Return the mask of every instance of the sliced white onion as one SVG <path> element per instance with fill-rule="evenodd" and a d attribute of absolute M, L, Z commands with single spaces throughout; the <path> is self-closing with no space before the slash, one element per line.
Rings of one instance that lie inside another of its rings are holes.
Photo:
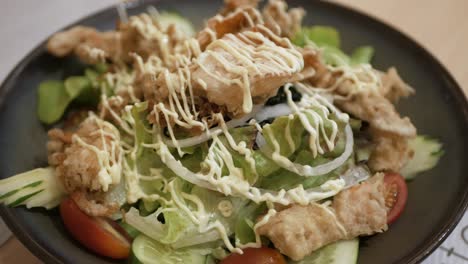
<path fill-rule="evenodd" d="M 286 103 L 282 103 L 276 105 L 263 107 L 254 117 L 257 122 L 261 122 L 270 118 L 289 115 L 289 114 L 293 113 L 293 111 L 290 106 Z"/>
<path fill-rule="evenodd" d="M 201 178 L 196 174 L 192 172 L 182 165 L 181 161 L 176 160 L 174 156 L 170 152 L 166 145 L 161 145 L 158 150 L 158 153 L 163 163 L 177 175 L 183 179 L 196 185 L 204 188 L 212 190 L 216 190 L 216 188 L 206 180 Z"/>
<path fill-rule="evenodd" d="M 371 176 L 369 171 L 366 167 L 362 166 L 356 166 L 349 169 L 342 175 L 339 177 L 345 181 L 345 188 L 348 188 L 353 186 L 367 179 Z"/>
<path fill-rule="evenodd" d="M 265 146 L 266 146 L 266 141 L 263 135 L 260 131 L 258 131 L 255 139 L 255 142 L 258 148 L 261 149 Z"/>
<path fill-rule="evenodd" d="M 272 106 L 255 105 L 250 113 L 240 118 L 231 120 L 225 123 L 228 129 L 229 129 L 245 125 L 250 119 L 254 119 L 260 122 L 270 118 L 287 115 L 292 113 L 291 108 L 285 103 Z M 222 129 L 219 127 L 215 127 L 197 136 L 192 137 L 183 139 L 177 139 L 178 146 L 182 148 L 193 146 L 203 143 L 222 133 Z M 165 138 L 164 141 L 165 144 L 170 147 L 176 147 L 172 140 Z"/>
<path fill-rule="evenodd" d="M 161 144 L 158 153 L 165 165 L 181 178 L 198 186 L 219 192 L 225 195 L 241 196 L 258 203 L 267 201 L 280 204 L 287 205 L 294 203 L 303 204 L 307 204 L 311 202 L 325 199 L 335 195 L 346 187 L 346 183 L 344 179 L 330 180 L 318 188 L 313 188 L 305 190 L 300 186 L 289 190 L 271 191 L 265 190 L 250 186 L 248 182 L 232 177 L 222 177 L 219 179 L 209 178 L 205 175 L 192 172 L 182 165 L 169 151 L 168 147 Z"/>
<path fill-rule="evenodd" d="M 353 152 L 353 148 L 354 142 L 352 129 L 348 123 L 345 128 L 346 142 L 345 149 L 341 155 L 337 158 L 327 163 L 313 167 L 309 165 L 304 165 L 290 161 L 290 160 L 284 157 L 280 157 L 274 158 L 280 154 L 272 153 L 269 149 L 265 147 L 260 150 L 273 160 L 281 167 L 297 174 L 305 177 L 316 176 L 326 174 L 343 165 Z"/>

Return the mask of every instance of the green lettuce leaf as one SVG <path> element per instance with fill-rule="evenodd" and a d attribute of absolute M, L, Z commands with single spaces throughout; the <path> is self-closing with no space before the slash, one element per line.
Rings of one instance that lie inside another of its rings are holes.
<path fill-rule="evenodd" d="M 305 130 L 298 116 L 294 116 L 292 120 L 287 116 L 283 116 L 275 119 L 272 124 L 268 124 L 263 127 L 263 134 L 266 142 L 268 146 L 271 150 L 275 150 L 275 146 L 272 140 L 272 137 L 275 138 L 278 143 L 280 150 L 280 154 L 284 156 L 288 157 L 293 154 L 302 143 L 303 135 Z M 289 130 L 292 139 L 294 143 L 292 147 L 288 142 L 286 135 L 286 130 Z M 289 123 L 289 129 L 287 128 Z"/>
<path fill-rule="evenodd" d="M 205 264 L 207 258 L 211 253 L 213 249 L 209 247 L 194 247 L 179 249 L 175 249 L 168 245 L 163 244 L 144 235 L 141 235 L 136 238 L 132 244 L 132 252 L 141 263 L 150 264 L 152 263 L 157 264 L 189 263 L 198 264 Z"/>
<path fill-rule="evenodd" d="M 47 124 L 51 124 L 57 122 L 63 115 L 68 106 L 73 102 L 91 106 L 96 106 L 99 101 L 100 90 L 95 86 L 99 73 L 91 69 L 85 69 L 85 76 L 71 76 L 62 81 L 49 80 L 41 82 L 38 89 L 38 116 L 40 121 Z"/>
<path fill-rule="evenodd" d="M 256 171 L 254 171 L 250 164 L 246 159 L 244 155 L 242 155 L 235 150 L 231 148 L 227 139 L 223 134 L 219 138 L 224 145 L 230 152 L 233 159 L 234 164 L 237 168 L 241 168 L 249 183 L 253 184 L 257 179 Z M 254 126 L 246 126 L 244 127 L 234 128 L 229 131 L 235 143 L 238 144 L 241 142 L 245 142 L 246 146 L 251 150 L 253 150 L 253 146 L 256 138 L 257 130 Z"/>
<path fill-rule="evenodd" d="M 48 124 L 51 124 L 57 121 L 61 118 L 72 99 L 69 95 L 65 89 L 64 83 L 60 81 L 44 81 L 39 85 L 38 94 L 38 116 L 41 122 Z"/>
<path fill-rule="evenodd" d="M 356 49 L 355 49 L 351 55 L 351 63 L 354 64 L 363 64 L 370 63 L 374 54 L 374 48 L 370 46 L 362 46 Z"/>
<path fill-rule="evenodd" d="M 263 213 L 267 211 L 267 207 L 264 203 L 258 204 L 251 202 L 246 206 L 242 207 L 239 211 L 237 215 L 235 226 L 235 238 L 236 244 L 246 244 L 251 242 L 255 242 L 255 233 L 253 229 L 257 218 Z"/>
<path fill-rule="evenodd" d="M 296 45 L 303 47 L 312 42 L 314 44 L 322 49 L 322 57 L 325 63 L 335 66 L 350 65 L 370 63 L 374 53 L 374 49 L 369 46 L 364 46 L 356 48 L 353 52 L 351 56 L 349 56 L 341 50 L 341 41 L 339 32 L 335 28 L 327 26 L 312 26 L 310 27 L 304 27 L 292 38 L 292 42 Z"/>
<path fill-rule="evenodd" d="M 317 46 L 326 46 L 338 48 L 340 47 L 340 34 L 335 28 L 327 26 L 314 26 L 310 27 L 304 27 L 293 37 L 292 42 L 297 45 L 302 47 L 306 45 L 310 41 L 314 42 Z"/>
<path fill-rule="evenodd" d="M 233 234 L 234 230 L 235 223 L 238 216 L 238 213 L 241 208 L 245 206 L 247 200 L 241 198 L 235 197 L 230 196 L 228 197 L 217 192 L 209 190 L 196 186 L 194 186 L 191 192 L 192 195 L 195 195 L 201 200 L 205 207 L 206 212 L 210 215 L 210 222 L 220 221 L 226 229 L 228 235 Z M 223 215 L 219 209 L 219 204 L 222 202 L 226 202 L 232 204 L 232 212 L 228 215 Z"/>

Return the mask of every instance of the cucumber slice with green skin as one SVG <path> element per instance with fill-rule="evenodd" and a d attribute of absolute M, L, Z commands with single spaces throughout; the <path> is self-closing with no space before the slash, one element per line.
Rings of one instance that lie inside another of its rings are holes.
<path fill-rule="evenodd" d="M 414 150 L 414 155 L 412 159 L 404 166 L 400 172 L 403 177 L 408 180 L 412 179 L 419 173 L 424 171 L 429 170 L 436 166 L 440 158 L 443 154 L 442 145 L 438 140 L 425 136 L 421 135 L 409 141 L 409 147 Z"/>
<path fill-rule="evenodd" d="M 357 237 L 356 239 L 339 241 L 332 244 L 326 246 L 314 252 L 310 255 L 305 257 L 302 261 L 293 261 L 289 264 L 354 264 L 357 262 L 359 247 L 359 240 Z"/>
<path fill-rule="evenodd" d="M 171 246 L 160 243 L 144 235 L 140 235 L 132 242 L 132 250 L 137 259 L 142 263 L 147 264 L 173 264 L 180 263 L 205 264 L 209 255 L 211 253 L 211 249 L 190 247 L 178 249 L 173 249 Z"/>
<path fill-rule="evenodd" d="M 0 202 L 12 207 L 24 205 L 28 208 L 37 207 L 43 207 L 47 209 L 50 209 L 58 205 L 65 194 L 65 192 L 55 176 L 55 169 L 48 167 L 50 168 L 42 168 L 36 169 L 7 178 L 0 181 Z"/>

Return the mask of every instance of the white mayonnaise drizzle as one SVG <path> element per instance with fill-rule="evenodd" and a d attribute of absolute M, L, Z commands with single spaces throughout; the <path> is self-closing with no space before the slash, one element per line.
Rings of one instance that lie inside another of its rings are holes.
<path fill-rule="evenodd" d="M 94 122 L 100 128 L 89 136 L 99 135 L 102 147 L 98 148 L 97 146 L 88 143 L 77 134 L 73 134 L 72 141 L 83 147 L 86 148 L 95 153 L 100 169 L 97 176 L 102 190 L 105 192 L 109 190 L 109 186 L 117 184 L 121 181 L 122 167 L 123 151 L 120 146 L 120 135 L 118 130 L 111 124 L 99 118 L 94 114 L 91 111 L 86 122 Z M 111 131 L 111 132 L 104 131 L 104 128 Z"/>
<path fill-rule="evenodd" d="M 247 162 L 252 173 L 256 174 L 255 160 L 252 156 L 252 150 L 248 148 L 246 142 L 236 142 L 228 130 L 233 123 L 225 122 L 222 114 L 213 113 L 212 117 L 216 119 L 218 126 L 211 130 L 206 119 L 201 119 L 195 106 L 190 65 L 197 65 L 208 75 L 225 84 L 238 86 L 243 95 L 242 110 L 249 118 L 235 121 L 244 124 L 257 113 L 252 101 L 251 88 L 251 77 L 256 74 L 296 73 L 303 68 L 302 55 L 291 45 L 290 41 L 279 37 L 263 26 L 258 26 L 262 32 L 245 31 L 236 35 L 228 34 L 221 39 L 216 40 L 216 33 L 211 31 L 213 40 L 202 54 L 196 39 L 185 40 L 182 52 L 174 54 L 168 43 L 168 36 L 158 28 L 157 23 L 153 23 L 149 16 L 142 15 L 138 17 L 131 17 L 128 22 L 144 39 L 157 42 L 159 46 L 160 58 L 150 56 L 146 62 L 134 54 L 136 73 L 128 73 L 126 78 L 134 80 L 138 74 L 149 74 L 162 80 L 167 90 L 167 97 L 162 101 L 155 101 L 151 113 L 155 118 L 153 129 L 153 143 L 140 146 L 128 144 L 120 153 L 126 153 L 127 158 L 120 162 L 125 176 L 128 202 L 133 203 L 141 199 L 156 201 L 181 209 L 196 226 L 201 234 L 215 229 L 229 250 L 235 252 L 243 252 L 238 248 L 234 248 L 229 239 L 230 231 L 219 221 L 210 221 L 209 215 L 200 199 L 196 195 L 175 192 L 174 181 L 167 180 L 158 168 L 151 170 L 151 175 L 143 175 L 138 171 L 136 154 L 138 149 L 142 147 L 154 149 L 163 163 L 179 177 L 191 183 L 207 189 L 214 190 L 228 196 L 240 196 L 256 203 L 279 204 L 285 205 L 298 204 L 304 205 L 331 197 L 345 188 L 345 180 L 341 179 L 329 180 L 317 188 L 305 190 L 302 184 L 289 190 L 271 191 L 257 188 L 250 182 L 242 169 L 235 166 L 233 153 L 241 155 Z M 347 124 L 348 116 L 340 112 L 328 101 L 317 93 L 303 93 L 303 99 L 298 103 L 293 102 L 288 83 L 284 89 L 287 94 L 290 118 L 298 116 L 309 137 L 309 146 L 315 156 L 333 149 L 339 128 L 335 121 L 329 118 L 330 113 Z M 195 145 L 208 140 L 212 140 L 200 172 L 192 172 L 182 164 L 170 149 L 175 148 L 180 158 L 184 155 L 183 147 Z M 307 176 L 327 173 L 319 167 L 298 167 L 286 157 L 280 155 L 278 143 L 273 135 L 268 135 L 270 140 L 275 146 L 272 158 L 280 166 L 297 171 L 299 175 Z M 126 133 L 135 136 L 135 121 L 130 113 L 133 106 L 126 106 L 122 117 L 110 108 L 106 95 L 103 93 L 103 105 Z M 140 187 L 140 181 L 160 180 L 164 187 L 162 191 L 170 194 L 171 199 L 167 200 L 157 194 L 148 194 Z M 203 136 L 190 142 L 176 139 L 176 131 L 179 127 L 186 130 L 197 129 L 201 130 Z M 225 76 L 209 71 L 202 61 L 208 57 L 222 65 L 229 76 Z M 347 145 L 343 155 L 333 165 L 341 165 L 350 155 L 349 145 L 352 152 L 352 133 L 346 125 Z M 254 227 L 254 231 L 275 215 L 276 211 L 271 206 L 268 212 Z M 114 75 L 110 74 L 106 77 L 117 89 L 129 89 L 127 85 L 121 85 Z M 289 146 L 296 148 L 291 133 L 291 128 L 288 123 L 284 133 Z M 231 215 L 232 205 L 220 204 L 222 215 Z M 202 80 L 194 80 L 207 89 L 210 84 Z M 251 123 L 265 133 L 269 133 L 252 119 Z M 330 123 L 332 127 L 330 132 L 325 131 L 324 122 Z M 103 168 L 114 163 L 103 159 Z M 235 58 L 233 62 L 220 54 L 227 54 Z M 111 181 L 103 176 L 103 183 L 114 182 L 111 175 Z M 165 137 L 162 128 L 167 128 L 169 139 Z M 260 240 L 256 231 L 256 247 Z M 195 210 L 187 206 L 187 202 L 194 206 Z M 320 144 L 322 139 L 327 148 Z M 265 60 L 271 64 L 260 63 Z M 107 174 L 114 173 L 111 168 Z"/>
<path fill-rule="evenodd" d="M 206 49 L 195 62 L 207 75 L 228 86 L 238 86 L 242 91 L 243 96 L 242 107 L 243 114 L 251 113 L 253 107 L 251 91 L 251 78 L 256 75 L 268 74 L 274 76 L 279 74 L 299 72 L 304 66 L 302 56 L 298 51 L 293 48 L 290 42 L 286 41 L 289 44 L 287 49 L 278 45 L 260 32 L 246 31 L 238 34 L 227 34 L 221 39 L 216 40 L 210 43 Z M 210 70 L 204 63 L 211 58 L 218 63 L 228 74 Z M 270 32 L 268 28 L 262 27 L 263 31 Z M 228 56 L 236 58 L 233 60 L 226 59 Z M 270 63 L 261 63 L 267 61 Z"/>
<path fill-rule="evenodd" d="M 330 74 L 338 76 L 332 85 L 327 88 L 312 87 L 304 84 L 300 84 L 301 87 L 307 88 L 308 92 L 314 91 L 315 92 L 331 95 L 334 99 L 343 101 L 350 100 L 354 95 L 361 94 L 377 94 L 382 86 L 382 82 L 378 73 L 370 64 L 348 65 L 347 63 L 343 63 L 343 65 L 339 66 L 325 65 L 330 72 Z"/>

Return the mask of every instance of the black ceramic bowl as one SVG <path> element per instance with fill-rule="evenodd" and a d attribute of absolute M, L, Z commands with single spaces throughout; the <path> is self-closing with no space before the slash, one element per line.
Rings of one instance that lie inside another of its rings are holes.
<path fill-rule="evenodd" d="M 345 50 L 349 51 L 360 45 L 367 44 L 374 46 L 376 51 L 374 62 L 375 68 L 384 69 L 390 66 L 396 66 L 404 79 L 417 89 L 416 95 L 402 102 L 398 107 L 402 114 L 411 117 L 419 132 L 439 138 L 443 142 L 445 154 L 436 168 L 420 175 L 409 184 L 409 197 L 407 207 L 400 219 L 385 233 L 362 239 L 358 263 L 415 263 L 421 261 L 445 239 L 463 215 L 468 202 L 468 164 L 465 153 L 468 148 L 468 103 L 461 89 L 443 66 L 429 53 L 405 35 L 375 19 L 353 10 L 326 2 L 293 0 L 289 2 L 290 6 L 303 6 L 308 13 L 304 24 L 319 24 L 335 26 L 341 33 Z M 0 178 L 5 178 L 20 172 L 47 165 L 45 144 L 47 127 L 41 125 L 36 115 L 36 92 L 39 82 L 48 79 L 62 79 L 67 76 L 81 73 L 83 66 L 72 58 L 58 59 L 47 54 L 43 42 L 24 58 L 5 80 L 0 90 Z M 114 261 L 96 256 L 83 248 L 71 239 L 65 231 L 56 210 L 48 211 L 36 209 L 10 208 L 0 207 L 0 214 L 13 232 L 34 254 L 46 263 L 112 263 Z M 203 20 L 213 15 L 220 7 L 221 1 L 166 0 L 152 3 L 143 2 L 129 9 L 130 14 L 142 13 L 149 3 L 161 10 L 175 10 L 201 26 Z M 112 7 L 80 20 L 76 23 L 95 27 L 102 30 L 112 29 L 117 19 L 117 13 Z"/>

